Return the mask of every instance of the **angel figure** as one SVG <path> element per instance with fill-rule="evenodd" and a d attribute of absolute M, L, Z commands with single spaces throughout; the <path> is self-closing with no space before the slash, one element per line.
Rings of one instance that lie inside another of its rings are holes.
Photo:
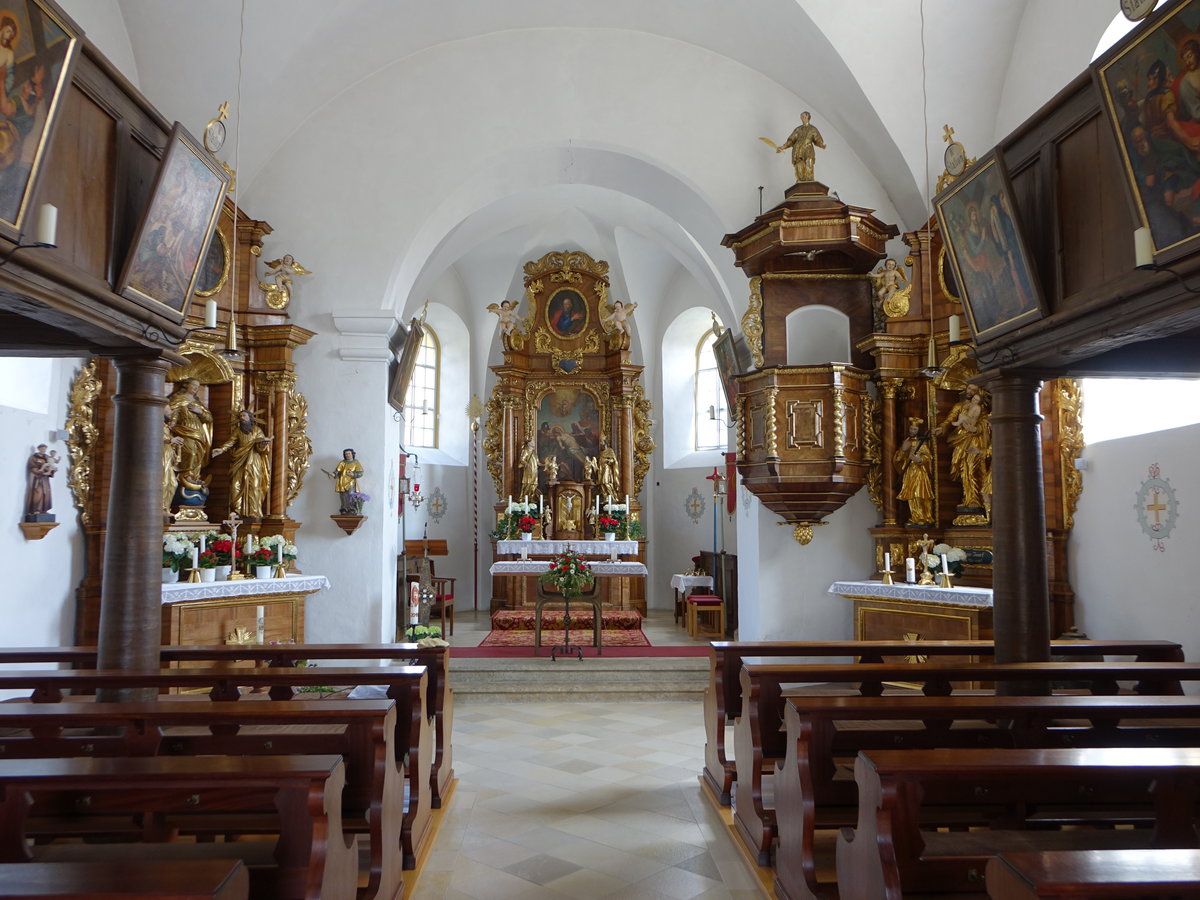
<path fill-rule="evenodd" d="M 584 474 L 585 480 L 596 481 L 599 475 L 599 460 L 594 456 L 585 458 L 584 467 Z"/>
<path fill-rule="evenodd" d="M 292 282 L 292 276 L 305 276 L 313 273 L 295 260 L 291 254 L 287 254 L 278 259 L 265 262 L 266 267 L 274 273 L 274 283 L 259 281 L 259 288 L 264 291 L 266 304 L 273 309 L 285 309 L 289 305 L 291 297 L 290 293 Z"/>
<path fill-rule="evenodd" d="M 547 455 L 543 458 L 542 465 L 542 469 L 548 483 L 553 483 L 558 480 L 559 464 L 556 456 L 552 455 Z"/>
<path fill-rule="evenodd" d="M 517 312 L 517 304 L 509 300 L 503 300 L 500 304 L 492 303 L 486 307 L 488 311 L 496 314 L 499 319 L 501 335 L 509 335 L 515 330 L 519 323 L 519 318 Z"/>
<path fill-rule="evenodd" d="M 613 334 L 618 333 L 631 334 L 628 319 L 632 315 L 638 304 L 634 302 L 626 306 L 622 301 L 618 300 L 613 304 L 605 305 L 605 311 L 601 316 L 601 323 L 607 333 Z"/>
<path fill-rule="evenodd" d="M 869 276 L 872 282 L 875 301 L 876 317 L 881 313 L 887 317 L 903 316 L 908 313 L 910 306 L 911 285 L 907 284 L 907 275 L 894 259 L 888 258 L 876 271 Z M 882 328 L 882 323 L 877 323 L 877 327 Z"/>

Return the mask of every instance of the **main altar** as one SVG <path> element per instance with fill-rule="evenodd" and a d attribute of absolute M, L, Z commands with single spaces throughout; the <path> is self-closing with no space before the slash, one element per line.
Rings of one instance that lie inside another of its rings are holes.
<path fill-rule="evenodd" d="M 577 552 L 594 544 L 604 544 L 596 556 L 611 556 L 615 542 L 620 560 L 597 563 L 604 606 L 646 613 L 644 562 L 648 543 L 642 526 L 640 495 L 655 445 L 651 437 L 650 405 L 641 382 L 642 367 L 630 363 L 630 319 L 637 304 L 609 300 L 608 264 L 580 251 L 557 251 L 524 265 L 524 302 L 507 300 L 492 310 L 499 315 L 504 363 L 491 367 L 497 379 L 487 404 L 485 455 L 498 498 L 493 549 L 491 609 L 532 609 L 536 601 L 535 580 L 548 559 L 568 544 Z M 512 545 L 521 528 L 533 539 L 523 561 L 510 558 L 522 549 Z M 535 563 L 541 558 L 541 567 L 527 572 L 511 570 L 514 563 Z M 602 540 L 607 530 L 623 539 L 613 542 Z M 599 569 L 616 565 L 610 574 Z"/>

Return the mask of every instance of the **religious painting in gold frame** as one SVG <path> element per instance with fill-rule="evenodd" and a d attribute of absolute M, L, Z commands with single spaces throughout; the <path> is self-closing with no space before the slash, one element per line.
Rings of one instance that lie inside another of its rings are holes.
<path fill-rule="evenodd" d="M 177 322 L 182 321 L 194 290 L 200 267 L 219 216 L 229 176 L 180 123 L 175 122 L 146 209 L 117 283 L 117 293 Z"/>
<path fill-rule="evenodd" d="M 564 339 L 572 339 L 581 336 L 587 329 L 590 319 L 590 308 L 584 296 L 575 287 L 563 286 L 553 292 L 547 300 L 544 308 L 545 324 L 554 336 Z"/>
<path fill-rule="evenodd" d="M 227 282 L 231 269 L 231 257 L 228 241 L 218 226 L 209 245 L 197 277 L 195 295 L 201 297 L 210 297 L 218 294 Z"/>
<path fill-rule="evenodd" d="M 27 229 L 28 217 L 47 149 L 51 140 L 78 50 L 79 29 L 54 5 L 43 0 L 18 0 L 0 11 L 0 66 L 5 70 L 5 88 L 0 99 L 0 233 L 14 240 Z"/>
<path fill-rule="evenodd" d="M 944 243 L 951 261 L 959 293 L 975 342 L 982 343 L 1041 318 L 1045 314 L 1040 286 L 1015 208 L 1012 192 L 1001 158 L 993 151 L 984 157 L 963 176 L 935 198 L 934 203 Z"/>
<path fill-rule="evenodd" d="M 603 437 L 601 411 L 595 395 L 581 386 L 561 386 L 548 391 L 539 398 L 536 416 L 537 430 L 534 437 L 539 460 L 544 461 L 549 457 L 555 457 L 558 463 L 558 480 L 582 482 L 584 478 L 584 465 L 586 458 L 599 455 L 599 441 Z"/>
<path fill-rule="evenodd" d="M 1124 169 L 1136 219 L 1151 232 L 1154 254 L 1167 253 L 1168 260 L 1193 252 L 1200 235 L 1200 169 L 1193 148 L 1200 139 L 1200 0 L 1190 0 L 1159 12 L 1095 62 L 1091 69 L 1100 89 Z"/>

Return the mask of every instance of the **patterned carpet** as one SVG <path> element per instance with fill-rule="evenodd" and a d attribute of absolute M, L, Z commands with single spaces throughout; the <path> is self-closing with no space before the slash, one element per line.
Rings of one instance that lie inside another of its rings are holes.
<path fill-rule="evenodd" d="M 530 630 L 492 630 L 478 646 L 482 648 L 487 647 L 532 647 L 534 643 L 534 632 Z M 641 630 L 623 629 L 603 629 L 602 634 L 602 644 L 604 648 L 613 647 L 649 647 L 650 643 Z M 593 640 L 589 617 L 588 627 L 575 628 L 575 618 L 572 617 L 571 639 L 573 644 L 581 645 L 587 650 Z M 564 633 L 562 629 L 550 629 L 544 628 L 542 634 L 542 649 L 548 652 L 548 648 L 562 644 Z"/>
<path fill-rule="evenodd" d="M 533 609 L 502 609 L 492 614 L 492 631 L 527 631 L 532 632 L 535 626 L 535 615 Z M 605 631 L 612 630 L 628 630 L 640 632 L 642 625 L 642 615 L 635 610 L 622 610 L 604 609 L 602 616 L 602 627 Z M 591 608 L 576 604 L 571 607 L 572 631 L 577 627 L 590 630 L 593 622 L 593 614 Z M 542 614 L 543 628 L 562 628 L 563 609 L 555 607 L 544 607 Z"/>

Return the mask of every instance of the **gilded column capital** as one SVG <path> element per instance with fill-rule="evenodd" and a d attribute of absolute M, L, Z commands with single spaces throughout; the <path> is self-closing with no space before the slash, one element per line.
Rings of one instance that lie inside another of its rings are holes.
<path fill-rule="evenodd" d="M 886 400 L 893 401 L 898 397 L 903 389 L 904 383 L 903 379 L 897 377 L 879 378 L 878 386 L 881 397 Z"/>
<path fill-rule="evenodd" d="M 260 391 L 271 391 L 287 393 L 296 389 L 297 377 L 294 372 L 284 371 L 264 371 L 256 374 L 256 389 Z"/>

